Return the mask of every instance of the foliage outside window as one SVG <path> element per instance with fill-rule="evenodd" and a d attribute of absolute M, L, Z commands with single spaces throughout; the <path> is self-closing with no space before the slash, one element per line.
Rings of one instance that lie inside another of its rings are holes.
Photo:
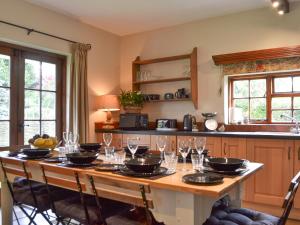
<path fill-rule="evenodd" d="M 230 92 L 229 102 L 231 107 L 241 108 L 243 113 L 244 118 L 248 118 L 251 123 L 289 123 L 293 121 L 285 117 L 281 118 L 282 114 L 294 117 L 298 120 L 300 120 L 300 73 L 281 73 L 279 74 L 271 74 L 263 75 L 231 77 L 229 78 L 230 84 L 229 88 Z"/>

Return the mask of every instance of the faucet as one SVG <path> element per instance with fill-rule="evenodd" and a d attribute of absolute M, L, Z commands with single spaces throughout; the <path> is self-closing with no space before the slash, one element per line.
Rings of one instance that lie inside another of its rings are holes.
<path fill-rule="evenodd" d="M 296 133 L 294 134 L 299 134 L 300 132 L 299 121 L 295 119 L 297 118 L 286 115 L 282 114 L 281 113 L 280 118 L 287 118 L 292 120 L 292 122 L 295 122 L 295 127 L 293 128 L 291 128 L 291 132 Z"/>

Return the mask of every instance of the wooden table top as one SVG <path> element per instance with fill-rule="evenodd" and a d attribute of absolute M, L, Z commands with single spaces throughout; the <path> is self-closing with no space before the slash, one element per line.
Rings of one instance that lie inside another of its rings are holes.
<path fill-rule="evenodd" d="M 180 171 L 183 165 L 180 163 L 178 163 L 177 168 L 177 172 L 174 174 L 162 177 L 155 179 L 139 178 L 124 176 L 115 173 L 109 172 L 101 172 L 97 171 L 92 168 L 69 168 L 70 170 L 74 170 L 78 171 L 83 174 L 86 173 L 105 174 L 113 177 L 117 177 L 146 182 L 153 188 L 163 189 L 168 190 L 182 192 L 187 192 L 199 195 L 204 195 L 214 197 L 219 197 L 227 193 L 236 185 L 253 175 L 259 170 L 263 168 L 263 164 L 259 163 L 252 163 L 252 162 L 248 164 L 249 170 L 239 176 L 230 177 L 225 175 L 224 182 L 220 184 L 214 185 L 197 185 L 187 184 L 182 181 L 182 177 L 186 174 L 194 173 L 192 170 L 192 165 L 188 162 L 186 168 L 191 171 L 185 172 Z M 29 167 L 34 167 L 39 170 L 38 164 L 46 162 L 39 160 L 27 160 Z M 0 157 L 8 158 L 8 151 L 0 152 Z M 47 164 L 55 165 L 55 163 L 49 163 Z"/>

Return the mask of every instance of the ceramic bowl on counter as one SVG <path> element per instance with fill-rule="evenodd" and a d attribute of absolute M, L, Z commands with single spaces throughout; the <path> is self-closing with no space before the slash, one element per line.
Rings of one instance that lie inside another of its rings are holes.
<path fill-rule="evenodd" d="M 162 159 L 154 158 L 136 158 L 132 159 L 125 161 L 125 166 L 129 169 L 135 172 L 140 173 L 151 173 L 156 169 L 160 167 L 162 161 L 160 160 Z"/>

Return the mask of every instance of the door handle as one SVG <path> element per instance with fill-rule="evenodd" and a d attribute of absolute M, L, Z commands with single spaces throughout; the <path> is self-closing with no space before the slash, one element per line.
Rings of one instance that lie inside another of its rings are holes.
<path fill-rule="evenodd" d="M 300 160 L 300 146 L 298 149 L 298 160 Z"/>
<path fill-rule="evenodd" d="M 226 154 L 226 143 L 224 143 L 223 152 L 225 156 Z"/>
<path fill-rule="evenodd" d="M 288 147 L 288 160 L 292 159 L 291 158 L 291 147 Z"/>

